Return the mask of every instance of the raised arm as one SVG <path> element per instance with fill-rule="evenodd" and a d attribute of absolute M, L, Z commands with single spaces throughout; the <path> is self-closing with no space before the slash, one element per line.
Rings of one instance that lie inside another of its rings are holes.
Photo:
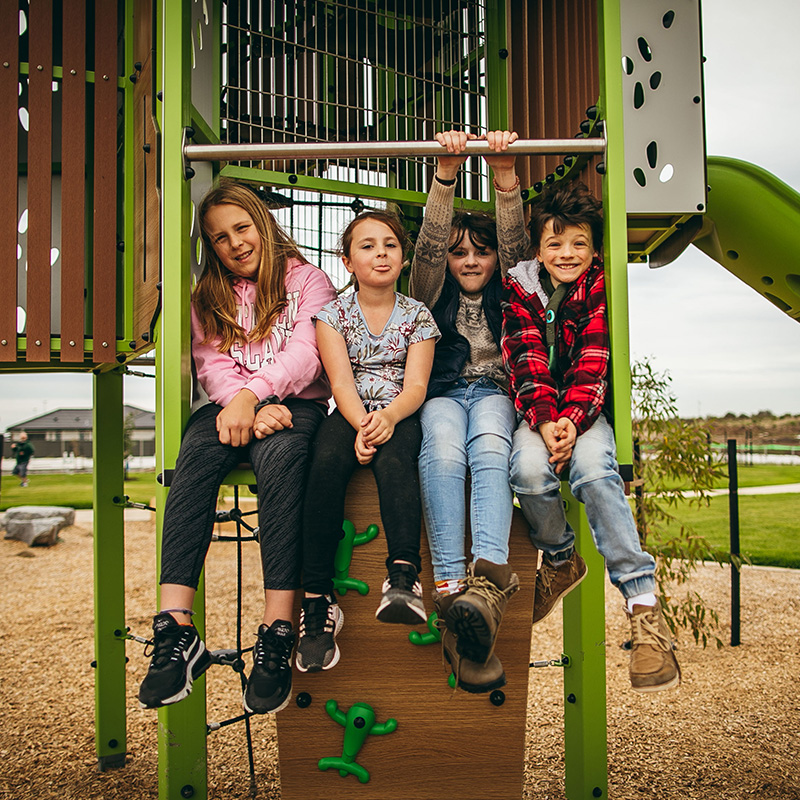
<path fill-rule="evenodd" d="M 422 225 L 416 243 L 409 284 L 409 294 L 432 309 L 438 300 L 443 286 L 447 267 L 447 250 L 451 232 L 456 181 L 458 173 L 467 156 L 461 155 L 468 140 L 478 138 L 473 134 L 455 131 L 436 134 L 436 139 L 451 155 L 438 157 L 437 170 L 429 192 Z"/>
<path fill-rule="evenodd" d="M 492 170 L 496 195 L 495 206 L 498 241 L 498 255 L 502 277 L 518 263 L 531 258 L 530 240 L 524 220 L 519 180 L 515 168 L 516 157 L 512 154 L 504 153 L 510 143 L 519 138 L 515 132 L 503 131 L 489 131 L 485 137 L 490 148 L 497 155 L 485 156 L 485 160 Z"/>

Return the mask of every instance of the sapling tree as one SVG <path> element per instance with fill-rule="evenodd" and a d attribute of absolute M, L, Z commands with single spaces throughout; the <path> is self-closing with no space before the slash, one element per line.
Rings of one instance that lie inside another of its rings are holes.
<path fill-rule="evenodd" d="M 699 593 L 686 587 L 689 579 L 700 563 L 706 561 L 724 562 L 731 556 L 717 550 L 701 535 L 688 525 L 681 523 L 672 512 L 680 505 L 707 506 L 715 483 L 724 473 L 722 463 L 713 455 L 708 429 L 698 420 L 681 420 L 678 415 L 676 398 L 672 393 L 671 378 L 667 372 L 657 372 L 648 358 L 632 364 L 632 402 L 634 439 L 638 444 L 634 468 L 635 483 L 634 510 L 642 546 L 656 558 L 656 580 L 666 621 L 673 633 L 680 629 L 688 630 L 697 642 L 706 646 L 710 638 L 721 648 L 722 642 L 716 633 L 719 627 L 719 617 L 716 611 L 708 606 Z"/>

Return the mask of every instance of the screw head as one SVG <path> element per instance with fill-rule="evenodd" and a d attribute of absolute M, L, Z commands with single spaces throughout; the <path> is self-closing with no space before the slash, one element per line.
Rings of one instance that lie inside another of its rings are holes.
<path fill-rule="evenodd" d="M 296 698 L 296 703 L 299 708 L 305 708 L 309 707 L 312 701 L 311 695 L 307 692 L 300 692 Z"/>

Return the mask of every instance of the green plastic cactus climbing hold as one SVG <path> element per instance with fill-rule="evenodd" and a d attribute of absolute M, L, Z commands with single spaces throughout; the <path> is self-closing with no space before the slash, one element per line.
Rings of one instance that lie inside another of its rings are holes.
<path fill-rule="evenodd" d="M 369 593 L 369 585 L 363 581 L 350 577 L 349 572 L 354 548 L 375 539 L 379 532 L 378 526 L 374 524 L 368 526 L 366 531 L 357 534 L 354 526 L 348 519 L 343 522 L 343 536 L 339 543 L 334 562 L 334 576 L 333 581 L 335 590 L 340 594 L 345 594 L 349 589 L 353 589 L 363 596 Z"/>
<path fill-rule="evenodd" d="M 412 631 L 408 634 L 409 641 L 415 645 L 426 645 L 440 642 L 442 637 L 441 633 L 437 626 L 438 616 L 434 611 L 427 619 L 428 633 L 420 633 L 416 630 Z"/>
<path fill-rule="evenodd" d="M 319 759 L 318 768 L 323 771 L 333 768 L 338 769 L 341 776 L 345 777 L 349 774 L 355 775 L 361 783 L 367 783 L 371 776 L 366 769 L 354 760 L 369 735 L 386 735 L 395 731 L 398 723 L 393 717 L 382 723 L 377 723 L 373 708 L 367 703 L 354 703 L 346 714 L 339 709 L 336 701 L 332 699 L 325 704 L 326 713 L 336 722 L 345 728 L 343 749 L 341 757 L 327 757 Z"/>

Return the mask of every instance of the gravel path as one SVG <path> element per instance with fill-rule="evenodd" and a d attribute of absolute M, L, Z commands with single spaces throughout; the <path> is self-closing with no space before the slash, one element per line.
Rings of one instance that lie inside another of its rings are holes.
<path fill-rule="evenodd" d="M 627 657 L 618 646 L 628 635 L 617 591 L 607 591 L 608 728 L 610 796 L 619 800 L 703 800 L 718 799 L 800 800 L 800 699 L 800 571 L 745 567 L 742 577 L 742 646 L 700 649 L 684 636 L 678 652 L 685 680 L 680 690 L 650 697 L 631 693 L 627 678 Z M 50 550 L 28 548 L 18 542 L 0 541 L 0 706 L 4 710 L 0 736 L 0 799 L 57 798 L 64 800 L 157 798 L 156 714 L 139 710 L 134 696 L 147 665 L 139 645 L 129 643 L 128 722 L 128 763 L 124 769 L 97 774 L 93 740 L 92 537 L 90 523 L 83 521 L 62 532 L 62 542 Z M 525 800 L 563 799 L 563 737 L 560 669 L 532 669 Z M 147 635 L 155 597 L 155 538 L 152 520 L 127 523 L 127 617 L 133 631 Z M 247 762 L 240 725 L 212 734 L 209 740 L 209 790 L 211 798 L 249 798 Z M 233 548 L 212 547 L 208 563 L 210 648 L 226 646 L 233 640 Z M 279 800 L 274 721 L 268 717 L 253 719 L 259 799 Z M 730 576 L 726 567 L 703 566 L 692 585 L 728 620 Z M 229 675 L 209 676 L 209 720 L 223 719 L 238 713 L 239 692 Z M 561 653 L 559 612 L 536 628 L 532 657 L 551 658 Z M 255 620 L 259 613 L 259 567 L 253 547 L 246 554 L 245 619 Z M 720 638 L 730 637 L 726 626 Z"/>

